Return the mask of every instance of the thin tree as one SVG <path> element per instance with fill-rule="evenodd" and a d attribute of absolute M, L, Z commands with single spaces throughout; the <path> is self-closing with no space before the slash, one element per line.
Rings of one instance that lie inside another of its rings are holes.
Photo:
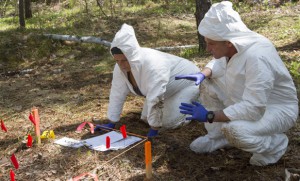
<path fill-rule="evenodd" d="M 24 11 L 24 1 L 23 0 L 19 0 L 19 20 L 20 26 L 21 28 L 25 28 L 25 24 Z"/>
<path fill-rule="evenodd" d="M 201 21 L 204 17 L 206 13 L 212 5 L 211 0 L 196 0 L 196 10 L 195 14 L 197 27 L 197 29 Z M 199 34 L 199 32 L 197 31 L 199 43 L 199 52 L 202 48 L 202 50 L 205 50 L 206 46 L 205 41 L 203 36 Z"/>
<path fill-rule="evenodd" d="M 31 2 L 31 1 L 32 0 L 24 0 L 25 4 L 24 3 L 25 7 L 25 18 L 27 19 L 32 18 Z"/>

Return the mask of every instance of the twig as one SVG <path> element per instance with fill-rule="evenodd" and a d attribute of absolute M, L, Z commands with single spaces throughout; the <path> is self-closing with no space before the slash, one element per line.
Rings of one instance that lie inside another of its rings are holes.
<path fill-rule="evenodd" d="M 97 174 L 98 170 L 102 169 L 102 168 L 116 158 L 122 155 L 132 149 L 146 141 L 148 140 L 146 139 L 145 139 L 141 141 L 135 145 L 128 149 L 122 152 L 114 157 L 107 161 L 103 164 L 100 165 L 102 166 L 97 166 L 92 172 L 92 173 Z"/>

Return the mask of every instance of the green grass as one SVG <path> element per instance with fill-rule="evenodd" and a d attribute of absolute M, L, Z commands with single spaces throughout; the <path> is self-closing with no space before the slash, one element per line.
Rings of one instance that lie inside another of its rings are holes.
<path fill-rule="evenodd" d="M 61 7 L 54 11 L 52 6 L 43 6 L 39 8 L 34 8 L 33 18 L 26 20 L 26 30 L 19 29 L 19 24 L 18 17 L 10 15 L 16 10 L 11 4 L 7 7 L 6 16 L 0 18 L 0 54 L 6 56 L 1 56 L 0 61 L 5 62 L 12 66 L 16 66 L 26 60 L 37 60 L 56 54 L 67 53 L 77 49 L 82 53 L 76 56 L 77 59 L 88 54 L 102 56 L 108 49 L 100 45 L 88 44 L 80 44 L 71 47 L 62 45 L 59 41 L 50 40 L 38 35 L 45 33 L 78 35 L 81 36 L 98 36 L 106 38 L 110 41 L 119 26 L 124 22 L 145 28 L 144 32 L 137 30 L 136 34 L 142 34 L 144 39 L 140 41 L 144 46 L 151 45 L 152 47 L 170 45 L 174 42 L 180 42 L 189 32 L 197 42 L 195 26 L 195 22 L 185 21 L 185 18 L 181 19 L 169 18 L 170 15 L 176 15 L 193 14 L 195 10 L 194 1 L 187 1 L 188 3 L 179 3 L 171 0 L 168 6 L 163 2 L 157 3 L 148 0 L 146 1 L 141 1 L 140 4 L 129 4 L 123 3 L 123 7 L 118 1 L 113 1 L 115 5 L 114 17 L 111 17 L 109 3 L 105 4 L 104 10 L 110 17 L 105 17 L 100 11 L 95 2 L 89 1 L 89 13 L 85 13 L 85 7 L 83 2 L 76 2 L 73 7 L 71 1 L 62 2 Z M 271 39 L 277 47 L 282 47 L 294 43 L 300 36 L 300 22 L 299 15 L 287 15 L 279 12 L 274 14 L 273 7 L 269 7 L 262 13 L 249 15 L 250 11 L 267 8 L 265 4 L 258 6 L 242 3 L 234 3 L 234 8 L 241 13 L 242 18 L 250 29 L 262 34 Z M 187 58 L 202 57 L 206 52 L 198 52 L 198 48 L 182 50 L 179 55 Z M 288 56 L 283 54 L 283 59 L 287 61 L 299 61 L 298 56 L 289 54 Z M 288 3 L 280 9 L 283 11 L 296 4 Z M 104 65 L 97 67 L 97 71 L 105 70 Z M 129 16 L 122 18 L 123 15 Z M 26 36 L 30 37 L 24 40 Z"/>

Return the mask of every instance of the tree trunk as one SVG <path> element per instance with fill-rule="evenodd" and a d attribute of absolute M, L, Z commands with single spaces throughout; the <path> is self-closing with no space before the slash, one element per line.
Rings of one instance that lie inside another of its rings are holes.
<path fill-rule="evenodd" d="M 19 0 L 19 20 L 20 26 L 21 28 L 25 28 L 25 24 L 24 11 L 24 1 L 23 0 Z"/>
<path fill-rule="evenodd" d="M 31 0 L 25 0 L 25 18 L 27 19 L 32 18 L 31 2 Z"/>
<path fill-rule="evenodd" d="M 196 0 L 196 10 L 195 14 L 196 20 L 197 30 L 201 21 L 204 17 L 207 11 L 208 11 L 211 6 L 211 0 Z M 206 49 L 206 46 L 205 41 L 203 36 L 199 34 L 198 29 L 197 31 L 199 43 L 199 52 L 201 49 L 204 50 Z"/>

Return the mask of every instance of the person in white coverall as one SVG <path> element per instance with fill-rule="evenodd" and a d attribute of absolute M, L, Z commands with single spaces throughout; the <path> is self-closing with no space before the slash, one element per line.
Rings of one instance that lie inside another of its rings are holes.
<path fill-rule="evenodd" d="M 123 106 L 127 96 L 131 91 L 134 95 L 146 97 L 141 115 L 141 119 L 147 122 L 151 127 L 147 136 L 152 137 L 157 135 L 160 128 L 175 128 L 181 125 L 190 122 L 185 119 L 186 117 L 179 112 L 179 108 L 180 102 L 191 102 L 199 98 L 199 90 L 192 81 L 186 80 L 181 82 L 175 80 L 175 76 L 181 74 L 187 74 L 200 72 L 200 69 L 194 64 L 186 59 L 152 49 L 140 47 L 135 35 L 133 27 L 126 24 L 123 24 L 121 28 L 116 34 L 111 44 L 111 52 L 116 62 L 113 72 L 113 77 L 110 95 L 107 115 L 110 123 L 103 125 L 99 125 L 95 129 L 103 127 L 113 128 L 115 127 L 115 123 L 119 121 Z"/>
<path fill-rule="evenodd" d="M 259 166 L 263 166 L 276 163 L 286 152 L 288 143 L 288 138 L 284 132 L 294 126 L 298 115 L 298 100 L 296 94 L 296 90 L 292 79 L 287 69 L 278 54 L 273 44 L 266 38 L 248 29 L 241 19 L 238 13 L 232 9 L 232 3 L 228 1 L 224 1 L 220 3 L 213 4 L 201 22 L 198 28 L 200 34 L 204 36 L 208 51 L 213 55 L 214 59 L 210 61 L 200 73 L 196 74 L 176 76 L 176 79 L 183 79 L 194 80 L 200 83 L 200 103 L 196 102 L 192 104 L 186 103 L 182 103 L 180 107 L 181 113 L 191 115 L 187 119 L 205 122 L 205 127 L 208 133 L 204 136 L 199 137 L 191 143 L 190 147 L 194 152 L 201 153 L 213 152 L 218 149 L 228 146 L 232 146 L 243 150 L 253 154 L 250 160 L 250 164 Z"/>

